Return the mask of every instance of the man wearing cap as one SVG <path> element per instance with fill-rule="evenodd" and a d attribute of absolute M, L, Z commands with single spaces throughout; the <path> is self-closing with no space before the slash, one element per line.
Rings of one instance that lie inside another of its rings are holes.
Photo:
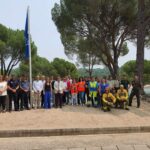
<path fill-rule="evenodd" d="M 119 107 L 127 110 L 129 110 L 128 105 L 128 93 L 126 89 L 125 90 L 123 85 L 120 85 L 120 89 L 118 89 L 117 93 L 117 97 L 116 106 L 117 108 L 119 104 L 121 106 Z"/>
<path fill-rule="evenodd" d="M 102 97 L 103 107 L 104 112 L 109 111 L 110 111 L 112 106 L 115 104 L 116 100 L 116 98 L 112 95 L 114 94 L 110 93 L 110 90 L 108 86 L 105 90 L 105 92 Z"/>

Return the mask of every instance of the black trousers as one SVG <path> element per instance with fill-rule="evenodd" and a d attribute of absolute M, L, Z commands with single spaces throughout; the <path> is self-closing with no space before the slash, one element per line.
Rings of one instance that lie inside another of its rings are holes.
<path fill-rule="evenodd" d="M 62 107 L 62 96 L 64 96 L 60 93 L 56 93 L 55 96 L 55 105 L 57 109 L 58 105 L 61 109 Z"/>
<path fill-rule="evenodd" d="M 5 104 L 6 96 L 0 96 L 0 107 L 2 107 L 2 110 L 5 110 Z"/>
<path fill-rule="evenodd" d="M 19 104 L 19 109 L 22 110 L 24 106 L 24 102 L 22 98 L 22 91 L 18 91 L 17 94 L 17 100 Z"/>
<path fill-rule="evenodd" d="M 25 109 L 29 109 L 29 105 L 28 107 L 29 103 L 29 101 L 28 92 L 22 92 L 21 97 L 21 98 L 23 102 L 24 107 Z"/>
<path fill-rule="evenodd" d="M 42 89 L 41 94 L 41 108 L 45 107 L 44 106 L 44 93 Z"/>
<path fill-rule="evenodd" d="M 132 104 L 132 100 L 135 95 L 137 99 L 137 107 L 140 107 L 140 91 L 138 90 L 132 90 L 130 95 L 129 98 L 129 106 L 133 105 Z"/>
<path fill-rule="evenodd" d="M 19 102 L 17 97 L 17 93 L 11 93 L 13 92 L 9 93 L 9 111 L 12 111 L 12 101 L 14 101 L 14 105 L 15 111 L 18 111 L 19 109 Z"/>

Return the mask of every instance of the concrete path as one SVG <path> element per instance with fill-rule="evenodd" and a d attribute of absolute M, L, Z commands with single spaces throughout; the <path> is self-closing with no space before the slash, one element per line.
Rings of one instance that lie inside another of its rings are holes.
<path fill-rule="evenodd" d="M 70 129 L 75 128 L 73 129 L 80 128 L 91 128 L 122 127 L 132 127 L 149 126 L 150 128 L 150 103 L 142 102 L 141 108 L 135 108 L 136 104 L 134 101 L 133 107 L 130 107 L 130 111 L 117 109 L 112 109 L 112 111 L 110 112 L 104 112 L 101 110 L 97 108 L 90 108 L 79 106 L 66 106 L 62 108 L 64 109 L 56 109 L 46 110 L 42 109 L 16 112 L 8 113 L 10 112 L 4 113 L 0 113 L 0 130 L 19 130 L 26 129 L 24 130 L 30 129 L 28 130 L 35 129 Z"/>
<path fill-rule="evenodd" d="M 0 150 L 150 150 L 150 133 L 145 133 L 141 134 L 123 134 L 99 135 L 71 136 L 63 136 L 57 137 L 59 136 L 47 137 L 25 138 L 1 138 L 0 141 Z"/>
<path fill-rule="evenodd" d="M 128 133 L 150 132 L 150 103 L 142 102 L 141 108 L 136 108 L 136 103 L 134 100 L 133 107 L 130 107 L 130 111 L 118 109 L 114 109 L 110 112 L 104 112 L 97 108 L 90 108 L 79 106 L 66 106 L 61 109 L 56 109 L 46 110 L 42 109 L 25 111 L 8 113 L 8 112 L 0 114 L 0 137 L 26 137 L 45 136 L 49 136 L 77 135 L 100 134 Z"/>

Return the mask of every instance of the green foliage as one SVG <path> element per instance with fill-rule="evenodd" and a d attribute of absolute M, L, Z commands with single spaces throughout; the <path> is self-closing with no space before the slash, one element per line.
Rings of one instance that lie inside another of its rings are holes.
<path fill-rule="evenodd" d="M 134 30 L 136 26 L 135 20 L 137 12 L 137 0 L 131 0 L 127 2 L 125 0 L 87 0 L 81 1 L 83 0 L 60 0 L 60 5 L 56 3 L 52 11 L 52 18 L 56 25 L 58 30 L 61 35 L 61 39 L 65 49 L 65 53 L 69 56 L 72 55 L 76 55 L 80 63 L 84 66 L 91 65 L 91 61 L 87 61 L 88 57 L 85 55 L 88 54 L 92 55 L 92 61 L 96 56 L 98 59 L 98 61 L 94 61 L 94 65 L 102 63 L 109 68 L 111 75 L 115 78 L 118 72 L 118 58 L 127 54 L 129 50 L 128 49 L 126 41 L 133 38 L 131 35 L 133 35 Z"/>
<path fill-rule="evenodd" d="M 64 59 L 55 58 L 52 62 L 50 62 L 45 58 L 43 58 L 39 56 L 34 56 L 32 59 L 32 76 L 35 77 L 37 75 L 39 75 L 52 76 L 57 77 L 59 74 L 62 77 L 69 75 L 71 75 L 73 77 L 78 77 L 78 73 L 76 68 L 75 65 L 69 62 L 64 60 Z M 24 74 L 28 76 L 29 74 L 29 69 L 28 62 L 22 62 L 18 68 L 12 71 L 16 75 L 20 75 Z"/>
<path fill-rule="evenodd" d="M 109 70 L 107 69 L 109 68 L 102 68 L 104 69 L 97 68 L 92 70 L 94 71 L 93 72 L 92 76 L 96 77 L 100 77 L 109 76 L 110 74 Z M 79 76 L 85 77 L 89 77 L 89 75 L 87 71 L 85 70 L 87 69 L 81 68 L 79 70 L 78 68 Z"/>
<path fill-rule="evenodd" d="M 120 75 L 126 74 L 125 75 L 129 78 L 127 79 L 132 80 L 134 76 L 134 73 L 136 61 L 134 60 L 130 60 L 132 61 L 129 61 L 123 65 L 120 69 Z M 145 85 L 146 83 L 150 83 L 150 61 L 148 60 L 144 60 L 144 81 Z"/>
<path fill-rule="evenodd" d="M 14 67 L 20 62 L 24 60 L 25 50 L 25 46 L 24 31 L 22 30 L 13 30 L 4 26 L 0 24 L 0 51 L 1 69 L 1 74 L 8 75 L 9 75 Z M 32 54 L 33 56 L 36 55 L 37 51 L 37 49 L 33 42 L 31 44 Z"/>
<path fill-rule="evenodd" d="M 74 64 L 64 60 L 64 59 L 55 58 L 53 61 L 52 63 L 51 61 L 51 65 L 56 69 L 58 74 L 63 77 L 67 75 L 69 75 L 75 78 L 76 77 L 78 77 L 78 74 L 76 66 Z"/>

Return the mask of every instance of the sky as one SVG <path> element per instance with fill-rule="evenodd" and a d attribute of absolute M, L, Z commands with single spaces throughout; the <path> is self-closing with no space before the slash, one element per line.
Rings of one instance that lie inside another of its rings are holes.
<path fill-rule="evenodd" d="M 32 39 L 35 43 L 38 49 L 38 52 L 37 50 L 39 56 L 47 58 L 50 61 L 57 57 L 62 58 L 75 63 L 75 60 L 69 60 L 65 54 L 64 52 L 64 48 L 61 42 L 60 35 L 53 21 L 52 22 L 51 10 L 54 6 L 55 3 L 59 3 L 60 0 L 0 0 L 0 23 L 6 26 L 7 27 L 14 29 L 20 29 L 20 30 L 24 29 L 25 25 L 25 21 L 27 8 L 28 4 L 30 7 L 30 30 L 32 38 Z M 129 51 L 128 55 L 119 58 L 119 66 L 121 66 L 126 62 L 130 60 L 135 60 L 136 58 L 136 47 L 131 43 L 129 43 Z M 146 59 L 150 60 L 150 50 L 145 50 L 145 59 Z"/>

